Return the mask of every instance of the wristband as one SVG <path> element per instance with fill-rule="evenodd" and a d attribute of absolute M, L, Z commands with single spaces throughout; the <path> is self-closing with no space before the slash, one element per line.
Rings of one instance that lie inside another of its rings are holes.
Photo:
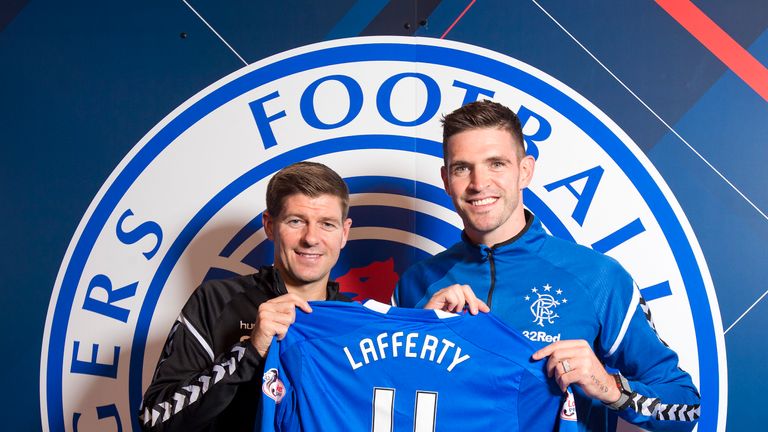
<path fill-rule="evenodd" d="M 619 373 L 611 374 L 615 381 L 617 387 L 620 392 L 620 396 L 618 400 L 612 403 L 604 403 L 608 408 L 619 411 L 626 409 L 630 404 L 633 393 L 626 378 Z"/>

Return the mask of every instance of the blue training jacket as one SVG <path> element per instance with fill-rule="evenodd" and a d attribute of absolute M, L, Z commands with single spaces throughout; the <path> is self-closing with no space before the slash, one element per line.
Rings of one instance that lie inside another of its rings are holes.
<path fill-rule="evenodd" d="M 692 430 L 698 418 L 700 397 L 688 373 L 679 368 L 677 354 L 660 339 L 650 319 L 650 313 L 630 275 L 613 259 L 590 249 L 552 236 L 545 232 L 538 218 L 526 211 L 527 224 L 520 234 L 509 240 L 491 247 L 474 244 L 462 233 L 462 241 L 443 252 L 414 265 L 406 271 L 399 281 L 393 297 L 394 304 L 403 307 L 422 308 L 436 291 L 454 284 L 469 284 L 475 294 L 489 305 L 493 314 L 528 337 L 538 349 L 558 340 L 581 339 L 588 341 L 599 359 L 610 368 L 619 370 L 627 379 L 633 392 L 630 407 L 617 413 L 623 419 L 646 429 L 684 431 Z M 615 431 L 615 411 L 588 397 L 578 388 L 574 388 L 579 431 Z"/>

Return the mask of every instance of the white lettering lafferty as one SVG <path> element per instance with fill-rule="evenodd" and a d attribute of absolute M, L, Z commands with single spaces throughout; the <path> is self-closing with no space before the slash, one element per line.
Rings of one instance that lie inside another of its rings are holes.
<path fill-rule="evenodd" d="M 449 373 L 458 365 L 470 359 L 470 354 L 462 354 L 462 348 L 449 340 L 428 334 L 421 335 L 416 332 L 406 334 L 401 331 L 391 333 L 383 332 L 374 337 L 361 339 L 357 346 L 348 347 L 344 345 L 343 350 L 349 362 L 350 367 L 354 370 L 368 364 L 389 358 L 395 358 L 401 356 L 429 361 L 441 365 L 446 365 L 446 369 Z"/>

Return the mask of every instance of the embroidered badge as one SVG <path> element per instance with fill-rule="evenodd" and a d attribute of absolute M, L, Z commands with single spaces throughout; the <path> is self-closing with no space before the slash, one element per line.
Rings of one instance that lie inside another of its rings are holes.
<path fill-rule="evenodd" d="M 271 368 L 264 373 L 263 378 L 262 390 L 265 394 L 279 404 L 284 396 L 285 394 L 285 387 L 279 376 L 277 369 Z"/>
<path fill-rule="evenodd" d="M 559 298 L 558 300 L 551 294 L 552 286 L 548 284 L 543 286 L 544 294 L 540 293 L 538 289 L 534 287 L 531 290 L 537 297 L 530 306 L 530 310 L 534 317 L 534 323 L 544 328 L 545 320 L 547 324 L 554 324 L 554 319 L 560 317 L 554 309 L 559 306 L 568 302 L 567 298 L 563 297 L 563 292 L 560 288 L 554 291 Z M 532 297 L 526 294 L 525 300 L 530 301 Z"/>

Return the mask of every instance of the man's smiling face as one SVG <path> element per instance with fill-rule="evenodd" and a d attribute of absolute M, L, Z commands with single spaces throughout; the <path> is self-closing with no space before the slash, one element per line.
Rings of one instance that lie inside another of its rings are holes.
<path fill-rule="evenodd" d="M 451 136 L 447 141 L 445 158 L 446 164 L 441 171 L 446 192 L 451 196 L 456 210 L 462 219 L 468 236 L 473 242 L 490 246 L 504 241 L 516 235 L 524 227 L 525 223 L 521 192 L 530 182 L 534 167 L 534 160 L 529 156 L 521 156 L 521 143 L 515 143 L 513 136 L 506 130 L 499 128 L 482 128 L 466 130 Z"/>
<path fill-rule="evenodd" d="M 269 239 L 273 241 L 275 246 L 275 265 L 287 286 L 295 288 L 307 288 L 315 285 L 325 287 L 331 270 L 338 260 L 340 252 L 346 243 L 351 223 L 351 219 L 343 219 L 341 198 L 331 195 L 321 195 L 317 197 L 311 197 L 301 194 L 293 194 L 284 199 L 281 214 L 274 217 L 265 212 L 263 220 L 266 233 Z"/>

